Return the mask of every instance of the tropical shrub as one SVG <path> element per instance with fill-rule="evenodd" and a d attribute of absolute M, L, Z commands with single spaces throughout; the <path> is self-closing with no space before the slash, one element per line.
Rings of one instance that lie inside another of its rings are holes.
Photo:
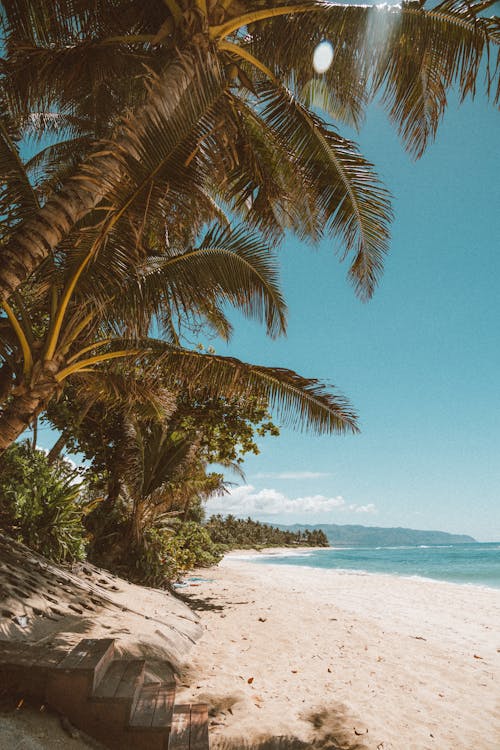
<path fill-rule="evenodd" d="M 86 535 L 83 523 L 83 517 L 87 508 L 82 496 L 83 484 L 79 479 L 79 474 L 69 462 L 61 460 L 51 466 L 44 451 L 32 449 L 28 441 L 14 444 L 0 456 L 0 527 L 4 532 L 53 561 L 58 562 L 80 560 L 85 557 Z"/>
<path fill-rule="evenodd" d="M 207 531 L 197 523 L 192 521 L 179 524 L 176 529 L 154 526 L 146 530 L 143 535 L 142 545 L 137 554 L 135 576 L 141 582 L 152 586 L 161 587 L 188 570 L 193 568 L 214 565 L 222 558 L 219 547 L 213 543 Z"/>

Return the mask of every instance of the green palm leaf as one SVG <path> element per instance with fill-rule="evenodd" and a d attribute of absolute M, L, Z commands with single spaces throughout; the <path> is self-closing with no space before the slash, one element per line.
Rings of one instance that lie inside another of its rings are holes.
<path fill-rule="evenodd" d="M 160 341 L 149 339 L 143 342 L 158 357 L 158 365 L 168 381 L 190 391 L 199 389 L 210 396 L 223 394 L 229 397 L 250 395 L 265 399 L 286 425 L 306 429 L 318 434 L 357 432 L 357 417 L 349 402 L 341 395 L 327 388 L 315 379 L 305 378 L 288 369 L 251 365 L 234 358 L 202 354 L 188 350 L 177 348 Z"/>
<path fill-rule="evenodd" d="M 14 228 L 17 223 L 35 213 L 39 208 L 39 201 L 27 174 L 26 168 L 21 158 L 18 146 L 15 140 L 15 133 L 11 127 L 11 123 L 5 114 L 0 119 L 0 173 L 2 177 L 2 183 L 0 187 L 0 214 L 2 218 L 1 235 L 7 234 Z"/>
<path fill-rule="evenodd" d="M 287 90 L 270 84 L 263 84 L 258 88 L 264 105 L 262 115 L 295 156 L 298 169 L 302 169 L 316 192 L 316 200 L 322 215 L 322 222 L 330 233 L 340 235 L 345 246 L 346 253 L 354 252 L 354 259 L 350 267 L 349 274 L 358 295 L 365 300 L 372 295 L 383 267 L 383 258 L 388 249 L 389 225 L 392 215 L 388 192 L 381 185 L 372 165 L 362 157 L 354 143 L 343 138 L 319 118 L 301 106 Z"/>
<path fill-rule="evenodd" d="M 500 39 L 498 19 L 479 15 L 490 3 L 466 3 L 462 0 L 446 0 L 437 6 L 426 10 L 420 2 L 407 2 L 393 6 L 344 5 L 318 2 L 315 9 L 304 14 L 282 16 L 254 23 L 251 36 L 242 43 L 308 104 L 320 104 L 331 116 L 355 125 L 361 122 L 365 105 L 377 95 L 381 96 L 409 152 L 418 157 L 433 138 L 443 113 L 447 92 L 456 83 L 462 96 L 475 93 L 483 59 L 487 65 L 486 88 L 497 102 L 500 94 Z M 312 62 L 315 46 L 325 39 L 332 43 L 333 59 L 330 68 L 319 78 L 313 73 Z"/>

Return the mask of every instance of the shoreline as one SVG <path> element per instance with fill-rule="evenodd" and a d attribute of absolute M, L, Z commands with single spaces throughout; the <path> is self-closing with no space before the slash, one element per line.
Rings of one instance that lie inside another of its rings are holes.
<path fill-rule="evenodd" d="M 371 573 L 346 575 L 336 570 L 254 563 L 228 554 L 217 567 L 196 572 L 207 580 L 182 593 L 196 606 L 204 633 L 192 652 L 191 668 L 183 674 L 181 694 L 189 700 L 206 700 L 212 707 L 211 741 L 213 748 L 228 747 L 237 737 L 256 741 L 275 736 L 290 736 L 319 748 L 337 747 L 349 750 L 470 750 L 496 750 L 500 745 L 500 636 L 500 591 L 494 589 L 386 574 Z"/>
<path fill-rule="evenodd" d="M 330 547 L 316 547 L 298 546 L 296 547 L 274 547 L 252 548 L 243 548 L 230 550 L 224 554 L 224 558 L 236 558 L 244 556 L 246 558 L 257 558 L 261 556 L 276 555 L 281 555 L 285 556 L 294 553 L 306 553 L 331 550 L 338 548 Z"/>
<path fill-rule="evenodd" d="M 394 572 L 373 571 L 361 568 L 323 568 L 313 565 L 305 565 L 297 566 L 292 564 L 280 563 L 279 568 L 285 568 L 330 571 L 341 575 L 378 576 L 384 576 L 393 577 L 398 579 L 411 580 L 462 587 L 466 587 L 500 593 L 500 584 L 496 586 L 468 581 L 454 581 L 417 574 L 405 574 Z M 298 548 L 275 547 L 271 548 L 231 550 L 224 555 L 219 565 L 223 563 L 225 559 L 239 560 L 243 563 L 266 556 L 287 557 L 293 552 L 299 552 L 298 556 L 308 556 L 304 553 L 337 550 L 343 551 L 344 547 L 302 547 Z M 273 565 L 270 561 L 267 565 Z"/>

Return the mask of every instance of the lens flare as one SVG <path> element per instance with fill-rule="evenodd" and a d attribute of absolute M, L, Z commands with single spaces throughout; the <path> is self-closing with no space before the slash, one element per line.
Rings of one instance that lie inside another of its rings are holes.
<path fill-rule="evenodd" d="M 333 60 L 333 45 L 328 41 L 323 41 L 317 45 L 314 51 L 313 58 L 313 65 L 315 72 L 320 74 L 326 72 L 330 66 Z"/>

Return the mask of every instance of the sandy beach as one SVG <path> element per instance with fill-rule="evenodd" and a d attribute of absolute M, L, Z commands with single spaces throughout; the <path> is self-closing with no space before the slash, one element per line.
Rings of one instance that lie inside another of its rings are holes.
<path fill-rule="evenodd" d="M 300 567 L 261 565 L 230 555 L 217 567 L 195 573 L 207 579 L 181 590 L 198 612 L 205 632 L 190 654 L 191 667 L 184 674 L 179 698 L 206 700 L 211 706 L 211 747 L 234 747 L 236 738 L 255 741 L 275 736 L 293 737 L 317 747 L 368 750 L 499 750 L 500 738 L 500 591 L 382 575 L 366 575 Z"/>

